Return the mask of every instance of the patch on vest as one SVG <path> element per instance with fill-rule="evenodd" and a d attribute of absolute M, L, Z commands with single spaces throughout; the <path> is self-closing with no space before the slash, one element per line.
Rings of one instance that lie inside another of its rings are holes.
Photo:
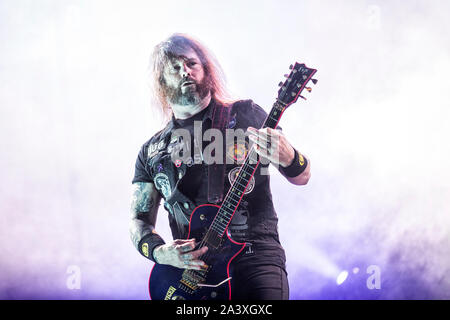
<path fill-rule="evenodd" d="M 161 193 L 164 197 L 166 199 L 170 196 L 171 192 L 171 188 L 169 179 L 167 175 L 163 173 L 158 173 L 154 178 L 154 183 L 157 190 L 161 192 Z"/>
<path fill-rule="evenodd" d="M 239 163 L 243 163 L 244 160 L 247 155 L 249 149 L 249 145 L 245 140 L 245 143 L 240 142 L 236 142 L 229 145 L 227 145 L 226 152 L 227 157 L 230 159 Z"/>
<path fill-rule="evenodd" d="M 157 154 L 163 149 L 165 148 L 166 144 L 164 140 L 161 140 L 160 142 L 149 145 L 148 150 L 148 159 L 152 158 L 153 157 Z"/>

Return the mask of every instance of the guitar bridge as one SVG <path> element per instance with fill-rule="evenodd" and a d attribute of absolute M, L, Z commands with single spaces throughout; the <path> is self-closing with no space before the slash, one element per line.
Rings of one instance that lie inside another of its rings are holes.
<path fill-rule="evenodd" d="M 179 282 L 189 289 L 193 291 L 194 291 L 198 288 L 200 283 L 205 281 L 206 280 L 202 274 L 198 272 L 191 270 L 185 270 L 183 273 L 182 278 Z"/>

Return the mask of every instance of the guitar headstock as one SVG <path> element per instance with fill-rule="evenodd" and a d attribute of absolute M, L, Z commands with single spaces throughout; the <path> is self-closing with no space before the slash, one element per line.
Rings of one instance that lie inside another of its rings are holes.
<path fill-rule="evenodd" d="M 304 89 L 310 92 L 313 89 L 307 85 L 310 80 L 314 84 L 318 83 L 316 79 L 312 79 L 312 76 L 316 73 L 316 69 L 309 68 L 302 64 L 296 62 L 295 65 L 290 66 L 291 73 L 285 76 L 287 79 L 279 84 L 280 88 L 278 92 L 278 96 L 277 100 L 283 103 L 286 107 L 293 103 L 297 101 L 298 97 L 300 97 L 306 100 L 301 94 Z"/>

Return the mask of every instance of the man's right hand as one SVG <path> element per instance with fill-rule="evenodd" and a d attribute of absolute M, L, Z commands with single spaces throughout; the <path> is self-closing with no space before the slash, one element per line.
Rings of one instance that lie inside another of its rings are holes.
<path fill-rule="evenodd" d="M 153 251 L 153 256 L 157 263 L 171 265 L 175 267 L 189 269 L 200 270 L 204 270 L 207 266 L 204 261 L 197 259 L 202 255 L 206 253 L 208 249 L 206 246 L 196 250 L 193 250 L 196 245 L 195 239 L 189 239 L 185 240 L 177 239 L 170 244 L 166 244 L 156 247 Z"/>

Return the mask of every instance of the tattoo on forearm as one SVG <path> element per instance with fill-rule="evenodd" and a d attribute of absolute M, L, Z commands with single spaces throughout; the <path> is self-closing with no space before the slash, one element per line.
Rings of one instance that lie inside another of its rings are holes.
<path fill-rule="evenodd" d="M 133 184 L 131 204 L 131 215 L 130 228 L 129 228 L 131 239 L 138 250 L 139 243 L 142 239 L 153 231 L 156 223 L 156 217 L 160 200 L 161 199 L 151 183 L 138 182 Z"/>
<path fill-rule="evenodd" d="M 154 206 L 154 202 L 152 198 L 150 196 L 150 187 L 148 183 L 145 183 L 139 182 L 134 184 L 133 183 L 134 187 L 132 198 L 132 209 L 136 212 L 149 212 L 152 207 Z"/>

